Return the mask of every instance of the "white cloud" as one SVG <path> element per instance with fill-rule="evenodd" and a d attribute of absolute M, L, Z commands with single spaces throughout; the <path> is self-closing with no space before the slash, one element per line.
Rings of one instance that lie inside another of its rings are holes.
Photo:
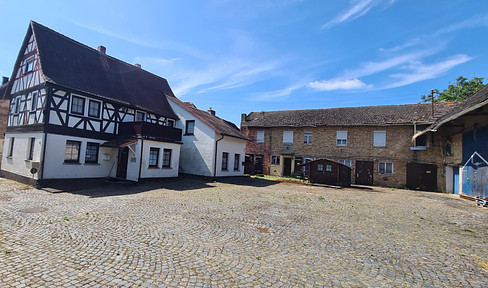
<path fill-rule="evenodd" d="M 304 87 L 306 85 L 302 83 L 300 83 L 288 87 L 284 89 L 282 89 L 271 91 L 256 93 L 249 97 L 249 100 L 262 101 L 276 101 L 281 100 L 285 98 L 290 95 L 294 91 Z"/>
<path fill-rule="evenodd" d="M 331 79 L 333 80 L 314 81 L 309 83 L 310 88 L 322 91 L 341 90 L 354 90 L 370 88 L 373 86 L 368 85 L 358 79 L 349 79 L 345 80 L 337 79 Z"/>
<path fill-rule="evenodd" d="M 366 14 L 374 7 L 380 4 L 385 3 L 386 7 L 385 9 L 396 2 L 396 0 L 358 0 L 354 1 L 350 1 L 353 5 L 347 10 L 325 24 L 321 26 L 321 29 L 327 29 L 338 24 L 354 20 Z"/>
<path fill-rule="evenodd" d="M 472 57 L 463 54 L 459 54 L 448 58 L 443 61 L 438 62 L 430 65 L 425 65 L 420 62 L 416 62 L 412 63 L 406 68 L 411 71 L 404 73 L 398 73 L 392 74 L 389 76 L 400 80 L 395 82 L 384 87 L 383 89 L 394 88 L 399 87 L 418 82 L 429 79 L 433 79 L 455 67 L 466 62 L 472 60 Z"/>

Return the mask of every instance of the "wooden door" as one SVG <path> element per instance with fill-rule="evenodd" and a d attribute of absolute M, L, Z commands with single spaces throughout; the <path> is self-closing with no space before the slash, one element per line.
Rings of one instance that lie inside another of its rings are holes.
<path fill-rule="evenodd" d="M 362 185 L 373 185 L 374 161 L 356 161 L 356 171 L 355 184 Z"/>
<path fill-rule="evenodd" d="M 286 157 L 285 159 L 284 157 L 284 165 L 283 172 L 283 176 L 291 176 L 291 168 L 292 158 L 290 158 Z"/>
<path fill-rule="evenodd" d="M 127 173 L 128 155 L 128 151 L 129 151 L 128 147 L 122 147 L 124 148 L 119 148 L 118 162 L 117 165 L 117 173 L 116 177 L 118 178 L 125 179 L 127 178 Z"/>
<path fill-rule="evenodd" d="M 407 163 L 407 188 L 415 190 L 432 191 L 437 191 L 437 165 L 433 164 Z"/>

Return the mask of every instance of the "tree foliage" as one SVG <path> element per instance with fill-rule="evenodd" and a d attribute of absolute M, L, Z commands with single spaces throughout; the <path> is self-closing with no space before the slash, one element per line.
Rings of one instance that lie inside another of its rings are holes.
<path fill-rule="evenodd" d="M 434 90 L 434 98 L 436 93 L 438 96 L 433 100 L 436 102 L 444 101 L 447 102 L 459 102 L 463 101 L 483 87 L 484 87 L 483 78 L 478 77 L 474 77 L 472 80 L 468 81 L 468 79 L 460 75 L 456 80 L 456 84 L 449 84 L 448 88 L 439 93 L 437 89 Z M 422 95 L 421 98 L 423 102 L 427 102 L 431 101 L 430 95 Z"/>

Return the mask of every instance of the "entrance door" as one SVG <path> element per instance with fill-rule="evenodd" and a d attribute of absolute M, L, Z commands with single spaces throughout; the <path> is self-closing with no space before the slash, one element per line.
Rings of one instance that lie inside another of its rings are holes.
<path fill-rule="evenodd" d="M 356 161 L 356 172 L 355 183 L 359 185 L 373 185 L 374 161 Z"/>
<path fill-rule="evenodd" d="M 283 176 L 291 176 L 291 168 L 292 158 L 284 158 L 284 163 Z"/>
<path fill-rule="evenodd" d="M 407 187 L 414 190 L 433 191 L 437 191 L 437 166 L 434 164 L 407 163 Z"/>
<path fill-rule="evenodd" d="M 117 173 L 116 177 L 118 178 L 125 179 L 127 178 L 127 171 L 128 155 L 128 151 L 129 151 L 128 147 L 122 147 L 124 148 L 119 148 L 118 162 L 117 165 Z"/>

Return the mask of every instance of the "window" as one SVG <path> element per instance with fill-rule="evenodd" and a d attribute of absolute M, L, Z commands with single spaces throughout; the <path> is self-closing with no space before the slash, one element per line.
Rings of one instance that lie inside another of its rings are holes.
<path fill-rule="evenodd" d="M 451 156 L 451 144 L 449 140 L 447 140 L 445 144 L 445 156 Z"/>
<path fill-rule="evenodd" d="M 222 157 L 222 166 L 221 170 L 224 171 L 228 170 L 228 154 L 227 152 L 223 152 Z"/>
<path fill-rule="evenodd" d="M 27 160 L 33 160 L 34 152 L 35 142 L 35 138 L 29 138 L 29 148 L 27 158 Z"/>
<path fill-rule="evenodd" d="M 326 171 L 330 172 L 331 170 L 332 172 L 332 165 L 328 164 L 326 166 Z"/>
<path fill-rule="evenodd" d="M 137 122 L 141 122 L 145 121 L 145 113 L 140 111 L 136 111 L 135 117 L 135 121 Z"/>
<path fill-rule="evenodd" d="M 74 96 L 72 97 L 71 112 L 71 113 L 76 114 L 83 115 L 84 113 L 85 99 L 80 97 Z"/>
<path fill-rule="evenodd" d="M 339 146 L 347 146 L 347 131 L 337 131 L 336 138 L 337 140 L 336 145 Z"/>
<path fill-rule="evenodd" d="M 185 131 L 185 135 L 194 135 L 195 120 L 187 120 L 186 122 Z"/>
<path fill-rule="evenodd" d="M 283 144 L 293 144 L 293 131 L 283 131 Z"/>
<path fill-rule="evenodd" d="M 81 143 L 82 142 L 76 141 L 67 140 L 66 143 L 65 153 L 65 157 L 64 162 L 69 162 L 78 163 L 79 161 L 79 155 Z"/>
<path fill-rule="evenodd" d="M 38 92 L 34 92 L 32 93 L 31 102 L 31 111 L 35 111 L 37 107 L 38 96 Z"/>
<path fill-rule="evenodd" d="M 324 171 L 324 165 L 322 164 L 318 164 L 317 166 L 317 170 L 320 171 Z"/>
<path fill-rule="evenodd" d="M 312 132 L 304 132 L 304 136 L 303 141 L 304 144 L 312 144 Z"/>
<path fill-rule="evenodd" d="M 171 119 L 167 119 L 167 126 L 172 127 L 174 127 L 175 121 Z"/>
<path fill-rule="evenodd" d="M 99 145 L 98 143 L 93 143 L 89 142 L 87 143 L 85 159 L 85 163 L 98 163 L 98 159 Z"/>
<path fill-rule="evenodd" d="M 24 68 L 24 74 L 26 74 L 33 71 L 34 67 L 35 59 L 33 58 L 27 60 L 25 65 Z"/>
<path fill-rule="evenodd" d="M 14 113 L 19 113 L 20 111 L 20 96 L 16 98 L 15 101 L 15 106 Z"/>
<path fill-rule="evenodd" d="M 415 146 L 418 147 L 427 147 L 428 145 L 428 141 L 427 134 L 422 134 L 422 135 L 416 138 L 415 141 Z"/>
<path fill-rule="evenodd" d="M 170 149 L 164 149 L 163 152 L 163 160 L 162 167 L 166 168 L 170 168 L 171 166 L 171 160 L 172 150 Z"/>
<path fill-rule="evenodd" d="M 100 112 L 101 102 L 97 101 L 90 100 L 89 103 L 88 112 L 88 116 L 98 118 L 100 117 Z"/>
<path fill-rule="evenodd" d="M 352 163 L 351 160 L 339 160 L 339 163 L 343 164 L 347 166 L 351 167 Z"/>
<path fill-rule="evenodd" d="M 240 169 L 239 170 L 240 166 L 240 154 L 235 154 L 234 157 L 234 171 L 239 171 Z"/>
<path fill-rule="evenodd" d="M 149 158 L 149 167 L 158 167 L 158 163 L 159 153 L 160 149 L 158 148 L 151 147 L 150 149 Z"/>
<path fill-rule="evenodd" d="M 13 137 L 11 137 L 10 140 L 8 154 L 7 156 L 10 157 L 14 156 L 13 155 L 14 144 L 15 138 Z"/>
<path fill-rule="evenodd" d="M 386 147 L 386 131 L 374 131 L 374 137 L 373 146 L 376 147 Z"/>
<path fill-rule="evenodd" d="M 271 164 L 275 165 L 279 165 L 280 163 L 280 156 L 272 156 L 271 160 Z"/>
<path fill-rule="evenodd" d="M 378 168 L 379 174 L 393 174 L 393 163 L 384 162 L 380 162 L 379 165 L 379 170 Z"/>
<path fill-rule="evenodd" d="M 257 131 L 256 140 L 257 143 L 264 143 L 264 131 Z"/>

